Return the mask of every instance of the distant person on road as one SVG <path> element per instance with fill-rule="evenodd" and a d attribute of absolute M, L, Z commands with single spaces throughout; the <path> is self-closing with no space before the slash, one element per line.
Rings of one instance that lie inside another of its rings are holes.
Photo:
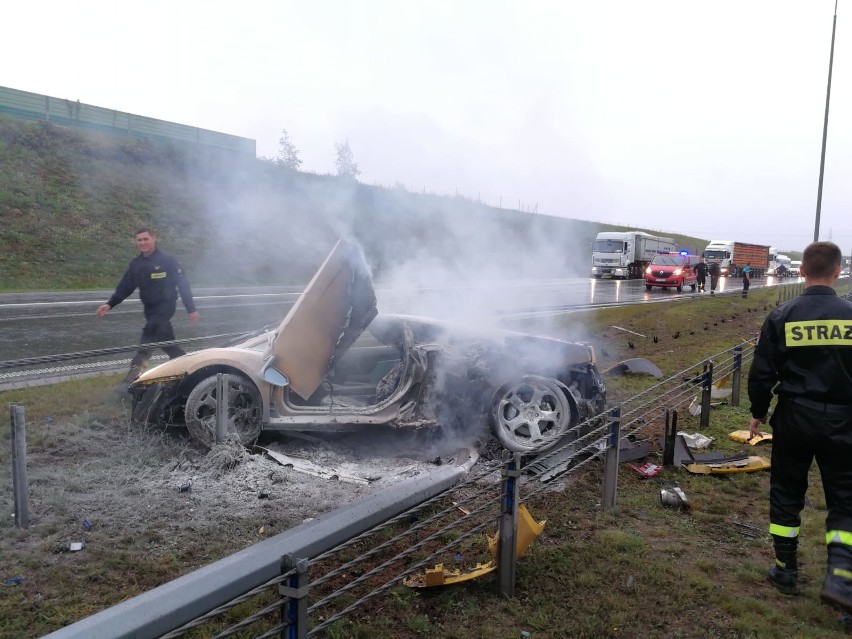
<path fill-rule="evenodd" d="M 776 274 L 779 279 L 784 278 L 787 270 L 786 266 L 783 263 L 778 266 L 776 270 Z"/>
<path fill-rule="evenodd" d="M 743 283 L 742 296 L 743 298 L 747 298 L 750 285 L 750 274 L 751 270 L 750 263 L 748 261 L 742 270 L 742 285 Z"/>
<path fill-rule="evenodd" d="M 847 613 L 852 613 L 852 445 L 852 303 L 837 296 L 834 286 L 840 274 L 841 253 L 838 246 L 830 242 L 814 242 L 804 249 L 801 271 L 805 279 L 803 294 L 771 311 L 762 326 L 748 378 L 748 393 L 751 404 L 750 434 L 755 436 L 766 422 L 773 392 L 777 395 L 776 407 L 769 421 L 773 431 L 770 478 L 769 519 L 776 561 L 767 574 L 769 581 L 784 595 L 798 594 L 798 542 L 810 468 L 815 458 L 821 475 L 827 510 L 825 521 L 828 562 L 820 598 L 826 603 Z"/>
<path fill-rule="evenodd" d="M 697 287 L 699 292 L 704 293 L 706 288 L 706 278 L 708 271 L 708 265 L 703 257 L 700 262 L 693 267 L 693 269 L 696 275 Z"/>
<path fill-rule="evenodd" d="M 720 260 L 717 258 L 708 268 L 708 272 L 710 276 L 711 280 L 711 295 L 715 293 L 721 274 Z"/>
<path fill-rule="evenodd" d="M 200 318 L 195 306 L 189 282 L 177 260 L 156 247 L 156 236 L 147 228 L 141 228 L 135 232 L 135 241 L 140 254 L 133 259 L 111 298 L 96 310 L 98 318 L 102 318 L 113 308 L 124 300 L 138 288 L 144 311 L 146 322 L 142 332 L 140 347 L 132 360 L 129 372 L 116 390 L 120 393 L 125 393 L 132 382 L 141 375 L 151 355 L 151 350 L 143 345 L 163 341 L 175 340 L 171 319 L 175 312 L 178 290 L 191 322 L 196 323 Z M 185 351 L 176 345 L 162 347 L 171 359 L 183 355 Z"/>

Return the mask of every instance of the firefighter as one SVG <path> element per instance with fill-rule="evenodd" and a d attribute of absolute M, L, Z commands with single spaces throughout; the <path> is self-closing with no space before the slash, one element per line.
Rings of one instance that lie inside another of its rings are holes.
<path fill-rule="evenodd" d="M 721 272 L 720 260 L 716 258 L 713 263 L 709 265 L 708 270 L 711 280 L 711 294 L 715 294 L 715 291 L 718 285 Z"/>
<path fill-rule="evenodd" d="M 742 297 L 747 298 L 750 285 L 750 275 L 751 271 L 750 262 L 747 262 L 745 266 L 741 271 L 743 289 L 742 290 Z"/>
<path fill-rule="evenodd" d="M 775 308 L 764 321 L 748 378 L 748 393 L 751 404 L 750 434 L 756 435 L 766 420 L 774 388 L 778 398 L 770 422 L 773 432 L 770 484 L 770 528 L 776 560 L 768 573 L 768 579 L 781 593 L 798 594 L 797 546 L 810 466 L 815 458 L 821 474 L 828 512 L 826 520 L 827 570 L 820 599 L 836 608 L 852 614 L 852 435 L 852 303 L 838 297 L 833 287 L 840 274 L 841 252 L 832 242 L 814 242 L 805 249 L 801 269 L 805 279 L 805 289 L 799 297 Z"/>
<path fill-rule="evenodd" d="M 708 271 L 708 265 L 703 257 L 700 262 L 693 267 L 696 277 L 699 292 L 704 293 L 706 286 L 706 278 Z"/>
<path fill-rule="evenodd" d="M 196 323 L 200 318 L 195 306 L 189 283 L 179 263 L 175 258 L 156 247 L 156 236 L 147 228 L 140 228 L 135 235 L 135 241 L 140 254 L 133 259 L 111 298 L 97 309 L 96 314 L 100 319 L 130 295 L 137 287 L 143 305 L 146 322 L 142 332 L 140 347 L 132 360 L 129 372 L 116 390 L 119 394 L 125 393 L 130 385 L 143 372 L 152 352 L 144 344 L 175 340 L 171 319 L 175 312 L 178 290 L 191 322 Z M 171 359 L 186 354 L 178 345 L 162 347 Z"/>

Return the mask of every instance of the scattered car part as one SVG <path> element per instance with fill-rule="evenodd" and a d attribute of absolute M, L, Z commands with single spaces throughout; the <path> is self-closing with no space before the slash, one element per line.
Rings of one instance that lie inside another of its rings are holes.
<path fill-rule="evenodd" d="M 455 584 L 474 579 L 490 573 L 497 569 L 497 557 L 499 550 L 499 532 L 492 536 L 486 535 L 489 552 L 492 556 L 492 560 L 486 563 L 479 563 L 471 570 L 467 572 L 445 569 L 443 563 L 436 564 L 434 568 L 427 568 L 423 574 L 415 575 L 404 580 L 404 585 L 414 588 L 430 587 Z M 544 528 L 547 520 L 535 521 L 524 504 L 520 504 L 518 508 L 518 520 L 516 534 L 516 557 L 521 557 L 532 541 L 540 535 Z"/>
<path fill-rule="evenodd" d="M 655 364 L 644 358 L 631 358 L 612 365 L 602 371 L 602 375 L 615 374 L 623 374 L 627 373 L 636 374 L 648 374 L 658 379 L 662 379 L 663 375 L 661 370 Z"/>
<path fill-rule="evenodd" d="M 688 448 L 699 450 L 707 448 L 715 439 L 715 438 L 704 435 L 701 433 L 695 433 L 679 432 L 678 436 L 682 437 Z"/>
<path fill-rule="evenodd" d="M 662 488 L 660 492 L 661 503 L 665 506 L 684 510 L 689 508 L 689 503 L 685 494 L 681 488 L 677 487 Z"/>
<path fill-rule="evenodd" d="M 730 439 L 737 442 L 749 444 L 753 446 L 765 441 L 772 441 L 773 437 L 771 433 L 761 432 L 758 435 L 752 436 L 749 430 L 737 430 L 739 431 L 734 431 L 729 434 Z"/>
<path fill-rule="evenodd" d="M 630 468 L 637 472 L 642 478 L 649 478 L 654 477 L 662 471 L 662 466 L 650 463 L 647 463 L 641 466 L 637 466 L 632 464 L 625 464 Z"/>
<path fill-rule="evenodd" d="M 495 571 L 497 567 L 493 560 L 484 564 L 478 563 L 475 568 L 470 571 L 463 573 L 460 569 L 452 570 L 445 569 L 443 563 L 436 564 L 434 568 L 427 568 L 422 575 L 414 575 L 403 580 L 404 585 L 413 588 L 421 588 L 448 585 L 464 582 L 480 577 Z"/>
<path fill-rule="evenodd" d="M 268 456 L 284 466 L 299 472 L 325 479 L 334 480 L 365 485 L 369 484 L 371 480 L 365 477 L 344 472 L 331 468 L 324 467 L 305 459 L 289 456 L 257 446 L 257 448 L 264 451 Z"/>
<path fill-rule="evenodd" d="M 742 459 L 732 460 L 728 459 L 715 462 L 710 462 L 683 464 L 683 467 L 688 471 L 695 474 L 728 474 L 768 470 L 771 466 L 769 459 L 758 456 L 750 456 L 743 460 Z"/>

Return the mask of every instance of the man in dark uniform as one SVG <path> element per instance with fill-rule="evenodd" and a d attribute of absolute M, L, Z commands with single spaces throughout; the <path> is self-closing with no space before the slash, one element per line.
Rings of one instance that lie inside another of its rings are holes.
<path fill-rule="evenodd" d="M 693 267 L 695 273 L 699 292 L 705 292 L 706 284 L 706 278 L 708 271 L 708 267 L 703 257 L 700 262 Z"/>
<path fill-rule="evenodd" d="M 717 258 L 708 268 L 708 272 L 711 278 L 711 294 L 715 294 L 716 288 L 719 282 L 719 279 L 721 275 L 721 271 L 720 260 Z"/>
<path fill-rule="evenodd" d="M 743 288 L 742 291 L 742 297 L 747 298 L 750 285 L 750 273 L 751 271 L 750 262 L 747 262 L 744 268 L 742 268 L 741 272 Z"/>
<path fill-rule="evenodd" d="M 838 297 L 832 287 L 840 274 L 841 252 L 832 242 L 814 242 L 805 249 L 801 269 L 805 279 L 805 290 L 799 297 L 781 305 L 771 312 L 763 324 L 748 379 L 748 388 L 752 418 L 749 431 L 755 436 L 766 419 L 773 391 L 778 395 L 777 405 L 769 422 L 773 429 L 770 487 L 770 528 L 776 559 L 768 574 L 769 581 L 783 594 L 796 594 L 798 590 L 797 546 L 810 466 L 816 460 L 821 474 L 827 507 L 826 530 L 828 566 L 821 594 L 823 601 L 841 610 L 852 613 L 852 303 Z"/>
<path fill-rule="evenodd" d="M 97 316 L 101 318 L 138 288 L 144 311 L 146 322 L 142 332 L 141 345 L 131 362 L 130 370 L 117 390 L 125 393 L 129 386 L 143 371 L 152 351 L 143 345 L 150 343 L 175 340 L 175 335 L 170 321 L 175 312 L 178 290 L 191 322 L 196 322 L 201 318 L 195 307 L 190 285 L 181 267 L 175 258 L 156 247 L 156 238 L 148 228 L 140 228 L 135 235 L 136 246 L 141 252 L 130 263 L 125 273 L 108 302 L 98 307 Z M 186 354 L 178 345 L 162 347 L 171 359 Z"/>

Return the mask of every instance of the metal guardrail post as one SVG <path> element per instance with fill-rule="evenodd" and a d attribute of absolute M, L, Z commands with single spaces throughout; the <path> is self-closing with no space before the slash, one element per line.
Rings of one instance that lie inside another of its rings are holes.
<path fill-rule="evenodd" d="M 607 444 L 604 467 L 604 486 L 603 507 L 606 512 L 615 509 L 616 503 L 620 439 L 620 418 L 621 408 L 618 406 L 610 410 L 610 422 L 608 423 Z"/>
<path fill-rule="evenodd" d="M 662 461 L 663 466 L 674 466 L 674 452 L 677 430 L 677 419 L 678 413 L 676 409 L 669 411 L 667 408 L 665 416 L 665 428 L 663 458 Z"/>
<path fill-rule="evenodd" d="M 519 480 L 521 469 L 521 454 L 504 451 L 503 456 L 504 465 L 502 473 L 503 481 L 503 487 L 501 499 L 501 514 L 499 528 L 499 559 L 498 570 L 500 594 L 505 597 L 510 598 L 514 596 L 516 569 L 516 535 L 518 518 Z"/>
<path fill-rule="evenodd" d="M 737 345 L 734 349 L 734 359 L 732 379 L 732 385 L 731 406 L 739 406 L 740 404 L 741 381 L 742 375 L 742 345 Z"/>
<path fill-rule="evenodd" d="M 222 444 L 227 433 L 229 404 L 228 399 L 228 391 L 229 375 L 222 373 L 218 373 L 217 376 L 215 435 L 215 444 Z"/>
<path fill-rule="evenodd" d="M 308 635 L 308 601 L 307 597 L 310 589 L 308 574 L 308 560 L 304 558 L 297 558 L 289 554 L 282 557 L 281 568 L 283 574 L 295 569 L 296 573 L 289 577 L 286 585 L 279 585 L 279 593 L 288 599 L 281 607 L 281 623 L 287 626 L 281 630 L 280 639 L 306 639 Z"/>
<path fill-rule="evenodd" d="M 702 396 L 700 418 L 700 423 L 699 427 L 703 429 L 709 427 L 710 413 L 711 393 L 713 378 L 713 364 L 712 360 L 707 360 L 704 365 L 704 371 L 702 377 Z"/>
<path fill-rule="evenodd" d="M 15 527 L 29 529 L 29 512 L 28 489 L 26 444 L 25 413 L 24 407 L 20 405 L 10 405 L 11 437 L 12 451 L 13 491 Z"/>

